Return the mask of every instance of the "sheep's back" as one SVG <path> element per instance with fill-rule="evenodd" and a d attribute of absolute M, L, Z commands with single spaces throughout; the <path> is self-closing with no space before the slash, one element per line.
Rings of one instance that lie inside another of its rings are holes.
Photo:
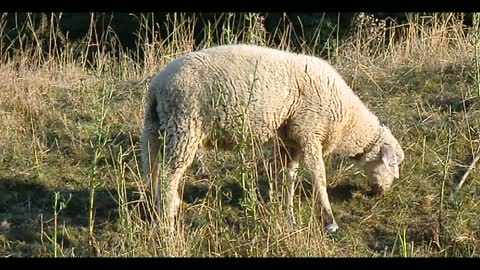
<path fill-rule="evenodd" d="M 264 53 L 238 50 L 215 50 L 211 49 L 188 54 L 176 60 L 166 67 L 162 76 L 162 87 L 165 91 L 164 96 L 169 96 L 169 106 L 174 106 L 189 114 L 199 111 L 198 116 L 203 118 L 206 125 L 214 125 L 225 132 L 242 129 L 240 126 L 246 125 L 255 135 L 268 137 L 272 131 L 277 129 L 292 112 L 295 101 L 298 97 L 298 90 L 291 79 L 292 73 L 288 58 L 274 57 Z"/>

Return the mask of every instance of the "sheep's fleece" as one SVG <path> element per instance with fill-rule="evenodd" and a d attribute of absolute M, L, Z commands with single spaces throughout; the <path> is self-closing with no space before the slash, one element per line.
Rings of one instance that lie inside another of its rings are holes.
<path fill-rule="evenodd" d="M 331 65 L 320 58 L 252 45 L 225 45 L 201 50 L 183 55 L 170 63 L 151 82 L 147 99 L 142 140 L 142 163 L 147 182 L 160 210 L 164 211 L 167 223 L 173 224 L 180 204 L 178 185 L 185 171 L 191 164 L 199 147 L 216 146 L 228 149 L 245 140 L 245 134 L 253 135 L 256 142 L 267 143 L 276 135 L 280 138 L 283 158 L 288 161 L 287 170 L 287 216 L 289 224 L 295 224 L 293 209 L 294 182 L 300 162 L 312 175 L 315 197 L 324 211 L 323 217 L 328 231 L 335 232 L 338 228 L 329 203 L 323 157 L 334 152 L 350 157 L 356 164 L 363 167 L 372 190 L 380 193 L 389 189 L 394 178 L 399 178 L 399 163 L 405 158 L 401 147 L 388 128 L 382 125 L 374 114 L 370 112 Z M 159 177 L 166 179 L 165 184 L 159 185 Z"/>

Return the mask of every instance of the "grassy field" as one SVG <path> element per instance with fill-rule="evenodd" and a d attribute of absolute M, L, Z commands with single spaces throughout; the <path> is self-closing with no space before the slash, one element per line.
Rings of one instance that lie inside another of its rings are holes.
<path fill-rule="evenodd" d="M 138 49 L 129 51 L 122 48 L 113 31 L 98 35 L 94 26 L 81 42 L 72 43 L 59 31 L 57 18 L 36 25 L 29 19 L 17 28 L 18 35 L 12 40 L 3 39 L 0 47 L 0 257 L 162 256 L 263 257 L 338 257 L 480 257 L 480 174 L 474 168 L 456 193 L 454 188 L 480 149 L 480 17 L 475 17 L 473 26 L 465 27 L 461 14 L 411 15 L 407 23 L 388 26 L 358 23 L 346 39 L 338 40 L 335 33 L 318 32 L 309 40 L 292 30 L 287 21 L 273 33 L 267 33 L 261 24 L 262 18 L 255 14 L 226 14 L 226 22 L 206 30 L 202 44 L 195 46 L 192 23 L 194 19 L 174 13 L 165 24 L 175 26 L 168 36 L 159 37 L 157 28 L 148 17 L 140 17 L 142 28 L 138 33 Z M 370 196 L 363 172 L 338 155 L 326 158 L 330 200 L 341 231 L 335 235 L 327 234 L 311 204 L 311 189 L 309 175 L 299 172 L 303 180 L 296 187 L 295 213 L 298 225 L 292 229 L 288 229 L 276 179 L 282 175 L 281 164 L 268 148 L 248 147 L 229 152 L 211 151 L 204 153 L 209 176 L 195 175 L 198 165 L 194 164 L 185 178 L 181 222 L 176 233 L 171 234 L 155 222 L 149 222 L 137 201 L 144 187 L 139 160 L 139 140 L 142 128 L 145 97 L 149 79 L 165 65 L 183 53 L 212 45 L 213 35 L 217 35 L 220 44 L 253 43 L 310 54 L 323 55 L 335 66 L 370 109 L 390 128 L 402 145 L 406 156 L 392 190 L 383 196 Z M 244 16 L 243 24 L 234 27 L 229 17 Z M 329 35 L 327 45 L 316 43 L 320 35 Z M 0 20 L 0 36 L 5 34 L 4 23 Z"/>

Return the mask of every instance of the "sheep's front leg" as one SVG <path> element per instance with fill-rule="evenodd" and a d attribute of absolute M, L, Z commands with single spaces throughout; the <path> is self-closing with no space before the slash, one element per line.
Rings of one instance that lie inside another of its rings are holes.
<path fill-rule="evenodd" d="M 282 194 L 283 199 L 287 207 L 286 212 L 287 218 L 287 222 L 290 227 L 293 227 L 296 223 L 293 210 L 294 194 L 295 183 L 297 175 L 297 170 L 299 166 L 299 161 L 301 156 L 299 150 L 291 147 L 280 147 L 280 152 L 281 158 L 283 163 L 286 168 L 286 172 L 283 176 L 280 183 Z"/>
<path fill-rule="evenodd" d="M 197 166 L 199 167 L 195 174 L 196 175 L 201 177 L 205 177 L 208 176 L 208 170 L 205 164 L 204 160 L 205 152 L 204 154 L 205 149 L 199 148 L 197 151 L 196 155 L 196 159 L 197 159 L 199 165 Z"/>
<path fill-rule="evenodd" d="M 292 226 L 296 224 L 293 209 L 294 189 L 295 181 L 297 174 L 297 168 L 299 167 L 299 163 L 297 159 L 293 159 L 289 162 L 288 166 L 288 170 L 287 174 L 288 174 L 287 201 L 287 217 L 289 225 Z"/>
<path fill-rule="evenodd" d="M 307 145 L 304 150 L 304 160 L 306 168 L 312 173 L 313 177 L 313 185 L 315 201 L 316 203 L 320 202 L 320 204 L 323 209 L 324 215 L 323 215 L 326 226 L 326 230 L 331 233 L 338 231 L 338 226 L 334 218 L 331 208 L 327 192 L 326 176 L 325 171 L 325 167 L 322 155 L 322 151 L 321 147 L 314 145 Z"/>
<path fill-rule="evenodd" d="M 297 174 L 297 170 L 299 166 L 299 155 L 296 153 L 292 153 L 292 157 L 287 166 L 287 220 L 289 225 L 292 226 L 296 224 L 293 208 L 294 198 L 294 191 L 295 181 Z"/>

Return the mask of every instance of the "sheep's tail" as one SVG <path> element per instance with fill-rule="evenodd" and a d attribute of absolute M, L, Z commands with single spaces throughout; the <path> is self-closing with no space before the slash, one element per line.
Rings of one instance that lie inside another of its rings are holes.
<path fill-rule="evenodd" d="M 146 179 L 147 187 L 152 193 L 156 194 L 159 170 L 160 148 L 161 144 L 160 135 L 160 120 L 156 109 L 158 102 L 153 91 L 149 91 L 149 95 L 147 101 L 144 118 L 144 127 L 141 142 L 141 155 L 143 174 Z"/>

